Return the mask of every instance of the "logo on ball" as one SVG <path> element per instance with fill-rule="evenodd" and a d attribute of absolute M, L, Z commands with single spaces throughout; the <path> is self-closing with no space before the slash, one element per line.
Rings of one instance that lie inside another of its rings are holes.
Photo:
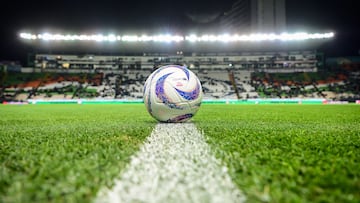
<path fill-rule="evenodd" d="M 194 116 L 198 110 L 201 104 L 203 94 L 201 85 L 199 80 L 195 74 L 184 66 L 171 65 L 161 67 L 153 72 L 147 79 L 144 86 L 144 103 L 150 115 L 159 121 L 164 122 L 183 122 L 188 120 Z"/>

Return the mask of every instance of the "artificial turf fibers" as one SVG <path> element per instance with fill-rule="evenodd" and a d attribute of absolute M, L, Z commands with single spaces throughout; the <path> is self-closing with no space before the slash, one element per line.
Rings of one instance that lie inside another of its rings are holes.
<path fill-rule="evenodd" d="M 360 202 L 360 109 L 360 105 L 222 105 L 208 104 L 202 106 L 192 121 L 203 132 L 215 155 L 228 166 L 230 175 L 239 188 L 246 196 L 248 202 Z M 0 105 L 0 202 L 92 202 L 100 188 L 112 185 L 114 180 L 129 162 L 131 156 L 138 150 L 157 122 L 147 113 L 143 104 L 102 104 L 95 105 L 58 104 L 54 105 Z"/>

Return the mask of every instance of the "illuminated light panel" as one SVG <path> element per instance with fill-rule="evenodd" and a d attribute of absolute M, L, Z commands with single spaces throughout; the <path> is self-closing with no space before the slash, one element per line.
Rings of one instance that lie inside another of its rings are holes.
<path fill-rule="evenodd" d="M 238 34 L 232 35 L 227 34 L 219 35 L 201 35 L 203 36 L 190 35 L 185 37 L 186 40 L 192 42 L 210 42 L 214 41 L 223 42 L 237 42 L 242 41 L 246 42 L 257 41 L 275 41 L 273 40 L 288 41 L 308 40 L 311 39 L 325 39 L 334 37 L 334 33 L 330 32 L 332 33 L 316 33 L 312 34 L 306 33 L 295 33 L 289 34 L 291 33 L 273 34 L 260 34 L 240 35 L 236 35 Z"/>
<path fill-rule="evenodd" d="M 34 40 L 57 41 L 87 41 L 112 42 L 116 41 L 131 42 L 180 42 L 184 41 L 193 42 L 225 42 L 223 43 L 232 42 L 247 42 L 270 41 L 297 41 L 301 40 L 322 39 L 326 39 L 334 37 L 334 32 L 324 33 L 313 33 L 299 32 L 297 33 L 266 34 L 260 34 L 240 35 L 236 34 L 230 35 L 231 34 L 213 35 L 204 35 L 198 36 L 194 34 L 189 35 L 185 36 L 165 34 L 149 36 L 150 35 L 124 35 L 122 36 L 113 34 L 105 35 L 101 34 L 87 35 L 82 34 L 80 35 L 71 35 L 44 33 L 40 34 L 24 33 L 19 34 L 20 38 L 28 40 Z"/>
<path fill-rule="evenodd" d="M 36 40 L 37 38 L 37 36 L 29 33 L 20 33 L 19 37 L 20 35 L 20 38 L 31 40 Z"/>
<path fill-rule="evenodd" d="M 150 36 L 144 35 L 140 36 L 134 35 L 126 35 L 121 37 L 121 41 L 130 42 L 147 42 L 151 41 L 158 42 L 179 42 L 184 40 L 184 37 L 177 35 L 172 35 L 166 34 L 168 35 L 160 35 Z"/>

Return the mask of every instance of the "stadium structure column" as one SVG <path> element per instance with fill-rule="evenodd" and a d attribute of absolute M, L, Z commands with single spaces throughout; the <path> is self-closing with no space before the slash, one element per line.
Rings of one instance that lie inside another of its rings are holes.
<path fill-rule="evenodd" d="M 234 75 L 233 71 L 229 70 L 229 79 L 234 89 L 235 93 L 237 97 L 237 99 L 240 99 L 240 97 L 238 89 L 236 84 Z"/>

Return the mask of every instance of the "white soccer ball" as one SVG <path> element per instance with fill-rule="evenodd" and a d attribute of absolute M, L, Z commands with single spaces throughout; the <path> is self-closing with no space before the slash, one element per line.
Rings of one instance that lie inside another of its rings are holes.
<path fill-rule="evenodd" d="M 203 95 L 201 84 L 199 80 L 195 74 L 184 66 L 174 65 L 168 65 L 159 68 L 152 73 L 147 79 L 144 86 L 144 93 L 143 98 L 146 107 L 151 116 L 161 122 L 185 122 L 194 116 L 200 107 Z"/>

